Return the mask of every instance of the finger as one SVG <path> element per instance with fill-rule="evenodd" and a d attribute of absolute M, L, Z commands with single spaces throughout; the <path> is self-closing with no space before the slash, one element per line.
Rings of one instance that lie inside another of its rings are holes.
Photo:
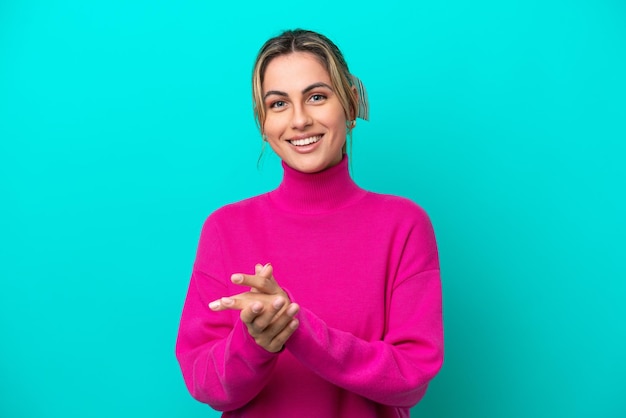
<path fill-rule="evenodd" d="M 300 306 L 294 303 L 291 303 L 283 309 L 275 316 L 274 320 L 270 323 L 266 329 L 267 334 L 277 335 L 295 316 L 299 312 Z"/>
<path fill-rule="evenodd" d="M 273 270 L 273 265 L 272 267 L 271 263 L 268 263 L 263 266 L 262 267 L 259 272 L 258 275 L 263 277 L 266 278 L 272 278 Z"/>
<path fill-rule="evenodd" d="M 249 326 L 250 334 L 254 337 L 258 344 L 267 347 L 276 336 L 293 320 L 295 315 L 299 312 L 299 306 L 296 304 L 289 304 L 275 316 L 275 317 L 264 329 L 259 332 L 256 328 L 256 324 L 254 323 Z"/>
<path fill-rule="evenodd" d="M 299 306 L 295 304 L 290 304 L 290 306 L 285 309 L 284 313 L 280 315 L 264 330 L 260 333 L 251 333 L 257 344 L 269 351 L 275 352 L 280 350 L 285 342 L 291 335 L 297 327 L 298 321 L 294 317 L 299 310 Z"/>
<path fill-rule="evenodd" d="M 270 341 L 265 347 L 268 351 L 272 352 L 276 352 L 280 351 L 288 340 L 299 326 L 299 322 L 297 318 L 294 318 L 288 315 L 283 315 L 281 322 L 282 328 L 278 329 L 274 336 Z M 283 319 L 285 321 L 283 324 Z"/>
<path fill-rule="evenodd" d="M 279 315 L 287 303 L 287 301 L 282 297 L 278 297 L 273 300 L 269 306 L 264 306 L 260 309 L 253 309 L 259 307 L 254 305 L 258 302 L 256 302 L 248 309 L 243 310 L 240 315 L 241 320 L 247 325 L 251 334 L 256 337 L 267 329 L 267 328 Z"/>
<path fill-rule="evenodd" d="M 258 264 L 258 262 L 255 266 L 255 275 L 258 275 L 262 270 L 264 266 L 262 264 Z M 255 293 L 260 293 L 256 288 L 252 288 L 251 287 L 250 292 Z"/>
<path fill-rule="evenodd" d="M 249 329 L 252 335 L 255 336 L 263 332 L 284 307 L 286 303 L 285 299 L 278 297 L 270 304 L 263 305 L 259 302 L 256 302 L 251 305 L 249 309 L 242 310 L 240 317 Z"/>
<path fill-rule="evenodd" d="M 292 319 L 288 325 L 273 339 L 271 343 L 268 351 L 275 352 L 280 351 L 288 340 L 293 334 L 299 326 L 299 322 L 298 319 Z"/>
<path fill-rule="evenodd" d="M 217 300 L 213 301 L 209 303 L 209 308 L 214 311 L 233 310 L 242 310 L 246 308 L 251 302 L 244 292 L 243 294 L 241 294 L 229 297 L 223 297 Z"/>
<path fill-rule="evenodd" d="M 261 270 L 258 274 L 250 275 L 239 273 L 233 274 L 231 277 L 231 281 L 235 284 L 243 286 L 248 286 L 259 291 L 259 292 L 269 294 L 276 294 L 281 290 L 273 277 L 273 267 L 268 263 Z"/>
<path fill-rule="evenodd" d="M 251 334 L 257 335 L 259 333 L 263 331 L 258 329 L 257 328 L 259 324 L 253 325 L 257 319 L 263 315 L 264 311 L 264 307 L 262 303 L 258 302 L 254 302 L 249 306 L 241 311 L 240 318 L 246 326 Z"/>
<path fill-rule="evenodd" d="M 231 281 L 236 284 L 242 284 L 242 276 L 250 276 L 239 273 L 236 274 L 231 275 Z M 259 275 L 263 270 L 265 266 L 261 264 L 257 263 L 255 266 L 255 271 L 254 275 Z"/>

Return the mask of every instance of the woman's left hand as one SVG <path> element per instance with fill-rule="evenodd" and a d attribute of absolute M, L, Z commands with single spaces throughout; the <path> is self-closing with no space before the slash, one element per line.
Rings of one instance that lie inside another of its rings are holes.
<path fill-rule="evenodd" d="M 277 283 L 273 276 L 273 270 L 270 264 L 264 266 L 257 264 L 255 268 L 255 275 L 235 274 L 231 276 L 232 282 L 238 285 L 250 287 L 250 291 L 227 297 L 211 302 L 208 306 L 215 311 L 220 311 L 229 309 L 240 310 L 240 318 L 247 328 L 249 333 L 260 346 L 271 352 L 276 352 L 282 350 L 284 344 L 297 328 L 299 322 L 293 317 L 299 312 L 299 306 L 291 302 L 287 294 Z"/>

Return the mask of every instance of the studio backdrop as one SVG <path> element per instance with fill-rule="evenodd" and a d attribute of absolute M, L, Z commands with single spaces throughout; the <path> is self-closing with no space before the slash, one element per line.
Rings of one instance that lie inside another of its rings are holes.
<path fill-rule="evenodd" d="M 626 135 L 626 5 L 618 0 L 434 1 L 357 1 L 277 2 L 4 0 L 0 5 L 0 412 L 1 418 L 218 417 L 219 413 L 193 400 L 187 392 L 174 355 L 176 333 L 202 223 L 217 207 L 276 188 L 282 174 L 279 159 L 268 149 L 259 162 L 262 141 L 252 114 L 251 73 L 256 52 L 265 40 L 285 29 L 301 27 L 323 32 L 341 47 L 351 69 L 367 86 L 371 107 L 371 122 L 359 122 L 353 134 L 352 169 L 356 183 L 369 190 L 406 196 L 425 208 L 433 221 L 439 246 L 443 285 L 446 352 L 444 367 L 411 415 L 431 418 L 626 417 L 623 377 L 626 371 L 625 179 Z"/>

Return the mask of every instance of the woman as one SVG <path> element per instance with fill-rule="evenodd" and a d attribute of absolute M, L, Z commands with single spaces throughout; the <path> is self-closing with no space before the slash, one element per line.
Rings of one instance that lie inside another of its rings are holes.
<path fill-rule="evenodd" d="M 193 397 L 223 412 L 225 417 L 409 417 L 409 409 L 423 397 L 428 383 L 441 368 L 443 346 L 440 278 L 437 249 L 431 223 L 423 210 L 407 199 L 368 192 L 358 187 L 350 178 L 345 144 L 356 123 L 356 116 L 365 116 L 365 100 L 340 51 L 329 39 L 312 31 L 287 31 L 267 41 L 258 54 L 253 75 L 253 93 L 255 112 L 263 137 L 282 160 L 284 175 L 281 185 L 272 192 L 223 207 L 209 216 L 203 228 L 178 335 L 176 351 L 187 386 Z"/>

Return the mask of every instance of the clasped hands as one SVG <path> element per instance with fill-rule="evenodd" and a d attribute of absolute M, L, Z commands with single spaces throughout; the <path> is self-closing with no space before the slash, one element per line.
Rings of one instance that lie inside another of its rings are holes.
<path fill-rule="evenodd" d="M 209 308 L 214 311 L 233 310 L 240 310 L 240 320 L 245 324 L 249 333 L 260 346 L 270 352 L 276 352 L 281 351 L 285 343 L 297 328 L 299 323 L 295 316 L 299 311 L 299 305 L 291 302 L 289 296 L 278 284 L 274 278 L 271 264 L 262 265 L 257 263 L 254 276 L 239 273 L 231 275 L 231 281 L 237 285 L 250 287 L 249 291 L 227 297 L 223 297 L 210 303 Z"/>

